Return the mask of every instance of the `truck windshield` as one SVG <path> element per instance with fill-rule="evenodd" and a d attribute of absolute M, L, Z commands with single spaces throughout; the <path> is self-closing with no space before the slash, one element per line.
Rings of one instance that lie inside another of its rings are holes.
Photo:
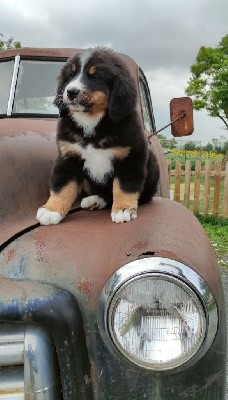
<path fill-rule="evenodd" d="M 6 113 L 8 102 L 10 91 L 11 84 L 13 72 L 14 60 L 10 60 L 12 61 L 4 61 L 0 63 L 0 114 L 6 114 Z"/>
<path fill-rule="evenodd" d="M 65 61 L 40 60 L 29 60 L 19 59 L 18 65 L 14 64 L 14 60 L 0 62 L 0 114 L 11 116 L 29 115 L 46 116 L 58 116 L 58 110 L 53 103 L 57 87 L 57 78 L 62 67 Z"/>
<path fill-rule="evenodd" d="M 53 103 L 56 92 L 57 84 L 57 80 L 60 70 L 64 63 L 65 62 L 49 61 L 21 60 L 19 70 L 12 114 L 46 114 L 53 115 L 58 114 L 58 110 Z"/>

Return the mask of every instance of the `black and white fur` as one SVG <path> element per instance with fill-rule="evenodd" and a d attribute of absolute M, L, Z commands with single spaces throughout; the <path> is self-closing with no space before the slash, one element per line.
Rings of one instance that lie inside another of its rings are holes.
<path fill-rule="evenodd" d="M 119 55 L 108 49 L 95 48 L 83 51 L 67 61 L 61 72 L 55 102 L 59 109 L 60 115 L 58 126 L 57 139 L 59 154 L 51 178 L 51 193 L 48 202 L 42 207 L 38 209 L 37 218 L 44 225 L 59 223 L 69 211 L 73 202 L 79 194 L 84 192 L 86 196 L 81 200 L 81 207 L 87 209 L 100 209 L 106 207 L 112 207 L 111 217 L 113 222 L 119 223 L 132 220 L 137 217 L 138 202 L 143 203 L 150 201 L 156 192 L 159 175 L 159 169 L 154 154 L 149 150 L 142 123 L 136 113 L 137 93 L 136 84 L 127 67 L 123 62 Z"/>

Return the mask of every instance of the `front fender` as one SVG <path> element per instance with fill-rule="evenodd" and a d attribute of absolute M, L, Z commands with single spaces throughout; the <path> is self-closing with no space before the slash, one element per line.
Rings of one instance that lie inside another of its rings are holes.
<path fill-rule="evenodd" d="M 225 312 L 220 275 L 213 249 L 200 223 L 188 210 L 179 204 L 168 199 L 155 198 L 152 203 L 140 206 L 137 220 L 122 224 L 115 224 L 111 222 L 109 210 L 95 211 L 78 211 L 66 217 L 58 226 L 40 226 L 20 237 L 5 247 L 0 256 L 0 276 L 17 281 L 26 279 L 35 283 L 39 281 L 64 289 L 73 295 L 77 302 L 82 315 L 90 363 L 94 397 L 102 400 L 111 398 L 114 392 L 116 400 L 128 399 L 135 400 L 142 397 L 148 400 L 154 397 L 159 400 L 174 400 L 185 397 L 189 400 L 201 399 L 220 400 L 224 399 L 226 352 Z M 217 334 L 212 345 L 206 354 L 193 366 L 174 375 L 153 374 L 142 370 L 136 371 L 111 354 L 103 342 L 97 324 L 97 315 L 100 293 L 109 277 L 122 266 L 131 261 L 154 256 L 170 258 L 188 266 L 203 278 L 211 290 L 217 303 L 219 322 Z"/>

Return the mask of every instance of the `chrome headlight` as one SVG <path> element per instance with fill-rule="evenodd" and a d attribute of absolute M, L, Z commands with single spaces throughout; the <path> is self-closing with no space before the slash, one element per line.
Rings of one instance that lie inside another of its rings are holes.
<path fill-rule="evenodd" d="M 99 324 L 102 335 L 105 341 L 134 364 L 155 371 L 170 370 L 182 365 L 195 357 L 199 357 L 199 353 L 203 354 L 211 344 L 217 331 L 217 308 L 212 294 L 204 281 L 194 271 L 182 264 L 171 260 L 154 257 L 139 260 L 125 265 L 110 278 L 102 292 L 100 302 Z M 207 330 L 210 324 L 210 332 Z"/>

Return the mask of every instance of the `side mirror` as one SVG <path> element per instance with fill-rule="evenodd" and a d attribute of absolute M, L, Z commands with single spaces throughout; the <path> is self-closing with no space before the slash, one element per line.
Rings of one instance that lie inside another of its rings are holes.
<path fill-rule="evenodd" d="M 178 137 L 191 135 L 192 134 L 194 130 L 193 117 L 193 107 L 191 98 L 187 97 L 183 97 L 181 98 L 173 98 L 170 102 L 170 110 L 171 128 L 171 132 L 174 137 Z"/>

